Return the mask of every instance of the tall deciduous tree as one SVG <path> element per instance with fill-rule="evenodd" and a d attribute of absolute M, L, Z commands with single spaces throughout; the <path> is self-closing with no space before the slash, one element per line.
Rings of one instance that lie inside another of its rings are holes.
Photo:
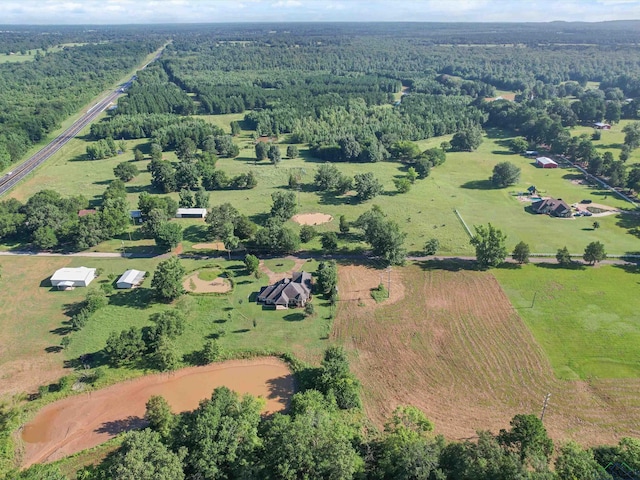
<path fill-rule="evenodd" d="M 492 183 L 496 186 L 500 188 L 516 184 L 519 180 L 521 172 L 521 168 L 510 162 L 502 162 L 495 165 L 491 179 Z"/>
<path fill-rule="evenodd" d="M 584 261 L 592 265 L 606 259 L 607 255 L 605 249 L 604 244 L 598 241 L 596 241 L 588 244 L 585 248 L 583 256 Z"/>
<path fill-rule="evenodd" d="M 169 301 L 176 299 L 184 293 L 182 285 L 182 281 L 186 271 L 178 257 L 172 257 L 159 263 L 155 271 L 152 279 L 151 286 L 155 291 L 156 296 L 162 300 Z"/>
<path fill-rule="evenodd" d="M 483 268 L 495 267 L 504 261 L 507 255 L 507 250 L 505 245 L 506 235 L 500 230 L 496 228 L 490 223 L 485 226 L 483 225 L 475 226 L 476 234 L 471 238 L 470 243 L 475 247 L 476 253 L 476 259 L 479 266 Z"/>
<path fill-rule="evenodd" d="M 107 478 L 114 480 L 180 480 L 185 479 L 180 456 L 170 451 L 162 442 L 159 434 L 148 429 L 141 431 L 136 431 L 128 433 L 122 445 L 114 455 L 110 462 L 110 468 L 108 468 Z"/>
<path fill-rule="evenodd" d="M 513 261 L 514 260 L 520 264 L 529 263 L 530 248 L 529 245 L 522 241 L 514 247 L 512 254 Z"/>

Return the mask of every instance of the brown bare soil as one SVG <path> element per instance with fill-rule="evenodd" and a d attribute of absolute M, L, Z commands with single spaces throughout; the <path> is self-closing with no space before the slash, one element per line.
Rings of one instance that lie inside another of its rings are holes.
<path fill-rule="evenodd" d="M 192 248 L 198 250 L 211 250 L 224 251 L 225 249 L 224 244 L 221 242 L 215 242 L 211 243 L 200 243 L 192 245 Z"/>
<path fill-rule="evenodd" d="M 242 394 L 247 393 L 265 398 L 266 402 L 264 413 L 270 413 L 284 409 L 294 390 L 293 377 L 285 364 L 278 359 L 269 357 L 250 360 L 239 360 L 199 367 L 186 368 L 175 372 L 147 376 L 112 386 L 104 389 L 66 398 L 46 406 L 23 429 L 24 452 L 23 467 L 36 463 L 53 461 L 100 444 L 122 432 L 144 426 L 145 403 L 153 395 L 162 395 L 170 404 L 174 413 L 196 409 L 201 400 L 208 398 L 216 387 L 223 385 Z"/>
<path fill-rule="evenodd" d="M 72 292 L 51 292 L 49 287 L 40 285 L 48 285 L 48 279 L 55 270 L 69 264 L 71 259 L 58 257 L 38 258 L 3 257 L 0 263 L 2 270 L 1 286 L 4 292 L 0 299 L 0 399 L 21 392 L 35 391 L 39 385 L 45 385 L 55 381 L 67 373 L 63 368 L 62 361 L 63 355 L 58 347 L 61 337 L 55 332 L 67 318 L 63 312 L 66 305 L 81 300 L 84 296 L 83 288 Z"/>
<path fill-rule="evenodd" d="M 267 275 L 270 284 L 274 283 L 283 279 L 291 277 L 292 273 L 295 272 L 300 271 L 302 267 L 306 262 L 306 260 L 295 257 L 288 257 L 295 261 L 294 266 L 289 270 L 285 272 L 273 272 L 266 266 L 262 260 L 260 261 L 259 266 L 259 270 L 263 273 Z"/>
<path fill-rule="evenodd" d="M 473 437 L 479 429 L 496 432 L 507 427 L 511 418 L 518 413 L 539 413 L 546 393 L 552 394 L 545 416 L 545 424 L 551 436 L 558 441 L 572 439 L 587 445 L 617 442 L 623 436 L 640 435 L 640 399 L 637 394 L 640 380 L 562 381 L 556 378 L 544 354 L 492 275 L 482 272 L 423 271 L 420 266 L 410 266 L 392 273 L 392 292 L 397 283 L 405 285 L 402 298 L 372 310 L 365 298 L 365 290 L 380 281 L 379 271 L 350 267 L 341 267 L 339 273 L 340 302 L 332 336 L 352 352 L 352 367 L 363 385 L 365 410 L 375 423 L 382 425 L 394 408 L 401 404 L 411 404 L 419 407 L 435 422 L 437 431 L 454 440 Z M 366 307 L 360 307 L 358 299 L 362 299 Z"/>
<path fill-rule="evenodd" d="M 212 281 L 207 281 L 203 280 L 198 277 L 198 272 L 195 272 L 186 278 L 183 282 L 183 288 L 187 291 L 195 293 L 227 293 L 232 289 L 232 285 L 228 279 L 219 276 Z"/>
<path fill-rule="evenodd" d="M 332 221 L 333 217 L 330 215 L 321 213 L 308 213 L 304 214 L 298 214 L 293 216 L 292 219 L 295 222 L 301 225 L 319 225 L 327 223 Z"/>

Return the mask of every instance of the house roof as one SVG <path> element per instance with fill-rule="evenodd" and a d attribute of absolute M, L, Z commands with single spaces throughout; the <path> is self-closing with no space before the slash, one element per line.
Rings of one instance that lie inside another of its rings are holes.
<path fill-rule="evenodd" d="M 81 209 L 80 211 L 79 209 L 78 215 L 79 217 L 83 217 L 89 215 L 97 213 L 97 210 L 93 209 Z"/>
<path fill-rule="evenodd" d="M 124 272 L 122 276 L 118 279 L 117 283 L 125 283 L 133 285 L 137 285 L 143 280 L 146 273 L 145 271 L 140 271 L 133 269 L 131 269 Z"/>
<path fill-rule="evenodd" d="M 94 278 L 96 270 L 95 268 L 80 267 L 74 268 L 70 268 L 66 267 L 58 270 L 51 276 L 51 281 L 67 282 L 83 281 Z"/>
<path fill-rule="evenodd" d="M 537 159 L 536 157 L 536 162 L 542 165 L 557 165 L 557 162 L 547 157 L 538 157 Z"/>
<path fill-rule="evenodd" d="M 610 127 L 611 125 L 607 123 L 600 122 L 596 122 L 595 121 L 594 126 L 599 127 Z"/>
<path fill-rule="evenodd" d="M 206 216 L 207 212 L 207 208 L 178 208 L 176 215 L 193 215 Z"/>
<path fill-rule="evenodd" d="M 311 293 L 311 274 L 307 272 L 295 272 L 290 279 L 286 278 L 279 281 L 272 285 L 263 288 L 258 297 L 264 301 L 269 301 L 279 305 L 287 305 L 292 300 L 308 300 Z"/>
<path fill-rule="evenodd" d="M 542 212 L 547 212 L 557 214 L 564 214 L 571 211 L 571 209 L 569 205 L 561 199 L 546 198 L 532 203 L 532 207 L 534 211 L 541 213 Z"/>

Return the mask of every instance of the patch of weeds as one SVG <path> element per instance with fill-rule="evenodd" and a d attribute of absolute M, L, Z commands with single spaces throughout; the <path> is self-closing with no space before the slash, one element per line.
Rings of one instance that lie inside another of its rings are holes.
<path fill-rule="evenodd" d="M 373 288 L 370 292 L 371 296 L 377 303 L 381 303 L 389 298 L 389 293 L 388 291 L 382 283 L 380 283 L 377 288 Z"/>

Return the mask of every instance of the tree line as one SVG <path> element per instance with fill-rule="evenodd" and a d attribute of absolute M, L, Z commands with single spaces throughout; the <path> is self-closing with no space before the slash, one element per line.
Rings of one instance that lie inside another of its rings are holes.
<path fill-rule="evenodd" d="M 473 440 L 448 441 L 436 433 L 436 427 L 417 407 L 401 405 L 394 410 L 381 430 L 368 426 L 362 413 L 358 382 L 350 371 L 347 354 L 340 346 L 327 348 L 319 368 L 297 367 L 299 391 L 293 396 L 288 412 L 261 417 L 262 401 L 250 395 L 241 396 L 225 387 L 219 387 L 193 411 L 174 415 L 164 397 L 152 396 L 147 402 L 145 415 L 146 429 L 126 433 L 122 444 L 97 465 L 85 467 L 76 474 L 84 480 L 136 480 L 231 479 L 254 478 L 295 480 L 300 478 L 346 480 L 357 479 L 532 480 L 614 479 L 604 468 L 614 464 L 619 465 L 631 474 L 640 468 L 640 441 L 625 437 L 616 445 L 607 445 L 586 449 L 571 441 L 555 445 L 540 418 L 531 414 L 516 414 L 508 426 L 497 433 L 481 430 Z M 66 480 L 55 465 L 36 465 L 25 471 L 10 473 L 8 478 L 20 480 L 42 479 Z M 161 320 L 157 318 L 147 335 L 158 329 L 179 331 L 177 318 Z"/>

